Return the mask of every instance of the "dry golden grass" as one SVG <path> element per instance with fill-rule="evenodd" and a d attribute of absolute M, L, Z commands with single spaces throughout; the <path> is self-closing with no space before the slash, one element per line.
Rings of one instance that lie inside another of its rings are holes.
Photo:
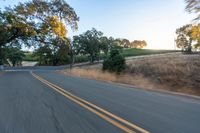
<path fill-rule="evenodd" d="M 177 55 L 173 55 L 142 59 L 138 60 L 134 60 L 127 62 L 128 66 L 126 72 L 131 74 L 132 75 L 142 74 L 144 77 L 149 79 L 153 84 L 161 86 L 160 87 L 160 89 L 165 89 L 178 92 L 183 92 L 191 94 L 200 95 L 200 56 L 198 55 L 187 55 L 175 54 Z"/>
<path fill-rule="evenodd" d="M 128 75 L 130 74 L 120 74 L 120 75 L 112 73 L 106 71 L 102 71 L 100 68 L 95 66 L 96 67 L 85 68 L 75 68 L 71 70 L 68 69 L 60 72 L 63 73 L 67 75 L 71 75 L 75 76 L 84 77 L 91 79 L 104 80 L 102 81 L 113 82 L 128 84 L 134 85 L 138 87 L 143 87 L 149 85 L 147 86 L 151 88 L 155 87 L 152 85 L 150 86 L 150 82 L 147 78 L 146 80 L 142 75 L 132 76 Z"/>
<path fill-rule="evenodd" d="M 153 89 L 168 90 L 172 91 L 185 93 L 197 95 L 200 95 L 200 55 L 190 55 L 174 54 L 176 55 L 171 55 L 151 57 L 147 57 L 135 59 L 127 61 L 127 68 L 124 73 L 119 75 L 108 72 L 103 72 L 101 69 L 102 65 L 94 65 L 81 67 L 77 67 L 71 70 L 67 70 L 61 71 L 66 74 L 71 75 L 90 78 L 91 79 L 95 79 L 107 81 L 120 83 L 132 85 L 136 87 L 148 89 Z"/>
<path fill-rule="evenodd" d="M 110 81 L 114 81 L 116 80 L 116 76 L 114 74 L 106 72 L 103 72 L 101 69 L 102 65 L 101 64 L 97 64 L 95 65 L 91 65 L 78 67 L 74 67 L 74 68 L 70 70 L 71 69 L 67 69 L 60 72 L 67 74 L 68 75 L 73 75 L 81 77 L 86 77 L 92 79 L 106 80 Z"/>

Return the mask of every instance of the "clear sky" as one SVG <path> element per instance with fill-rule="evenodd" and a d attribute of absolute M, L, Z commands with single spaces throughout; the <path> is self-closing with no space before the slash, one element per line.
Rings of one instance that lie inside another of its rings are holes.
<path fill-rule="evenodd" d="M 66 0 L 75 10 L 79 17 L 80 17 L 79 28 L 77 32 L 72 32 L 70 29 L 68 34 L 70 37 L 74 35 L 79 34 L 93 27 L 103 32 L 107 36 L 112 36 L 116 38 L 126 38 L 131 41 L 136 40 L 147 40 L 148 48 L 157 49 L 174 49 L 175 29 L 183 25 L 190 23 L 194 17 L 186 12 L 184 11 L 185 5 L 184 0 Z M 15 4 L 22 0 L 1 0 L 0 7 L 2 7 Z"/>

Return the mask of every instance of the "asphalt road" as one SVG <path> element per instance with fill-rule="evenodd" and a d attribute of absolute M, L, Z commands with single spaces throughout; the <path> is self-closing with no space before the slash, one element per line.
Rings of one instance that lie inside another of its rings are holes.
<path fill-rule="evenodd" d="M 92 109 L 85 108 L 79 104 L 54 90 L 51 87 L 35 78 L 29 71 L 6 72 L 0 75 L 0 133 L 123 133 L 123 130 L 111 122 L 101 117 L 96 113 L 92 112 L 91 109 L 95 110 L 95 107 L 88 107 Z M 200 133 L 200 100 L 186 97 L 160 93 L 131 88 L 109 83 L 81 78 L 62 75 L 51 71 L 35 71 L 34 73 L 46 80 L 79 97 L 125 120 L 143 129 L 152 133 Z M 130 128 L 123 122 L 117 120 L 109 116 L 109 119 L 112 119 L 123 126 Z M 131 128 L 135 132 L 139 132 L 137 129 Z"/>

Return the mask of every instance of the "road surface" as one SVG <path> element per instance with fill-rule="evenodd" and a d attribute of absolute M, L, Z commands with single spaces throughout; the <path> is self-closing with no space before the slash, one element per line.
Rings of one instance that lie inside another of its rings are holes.
<path fill-rule="evenodd" d="M 200 100 L 181 96 L 177 96 L 168 94 L 164 94 L 121 86 L 115 84 L 75 77 L 66 76 L 56 73 L 53 71 L 34 71 L 31 73 L 29 69 L 21 71 L 6 72 L 0 75 L 0 133 L 122 133 L 126 132 L 141 133 L 200 133 Z"/>

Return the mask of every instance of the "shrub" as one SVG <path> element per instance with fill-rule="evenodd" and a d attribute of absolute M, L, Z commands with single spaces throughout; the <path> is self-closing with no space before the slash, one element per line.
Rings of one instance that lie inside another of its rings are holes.
<path fill-rule="evenodd" d="M 115 49 L 113 49 L 113 51 L 112 49 L 108 58 L 104 60 L 103 65 L 103 70 L 107 70 L 112 72 L 116 72 L 118 73 L 124 70 L 125 68 L 125 58 L 120 54 L 119 50 Z"/>

